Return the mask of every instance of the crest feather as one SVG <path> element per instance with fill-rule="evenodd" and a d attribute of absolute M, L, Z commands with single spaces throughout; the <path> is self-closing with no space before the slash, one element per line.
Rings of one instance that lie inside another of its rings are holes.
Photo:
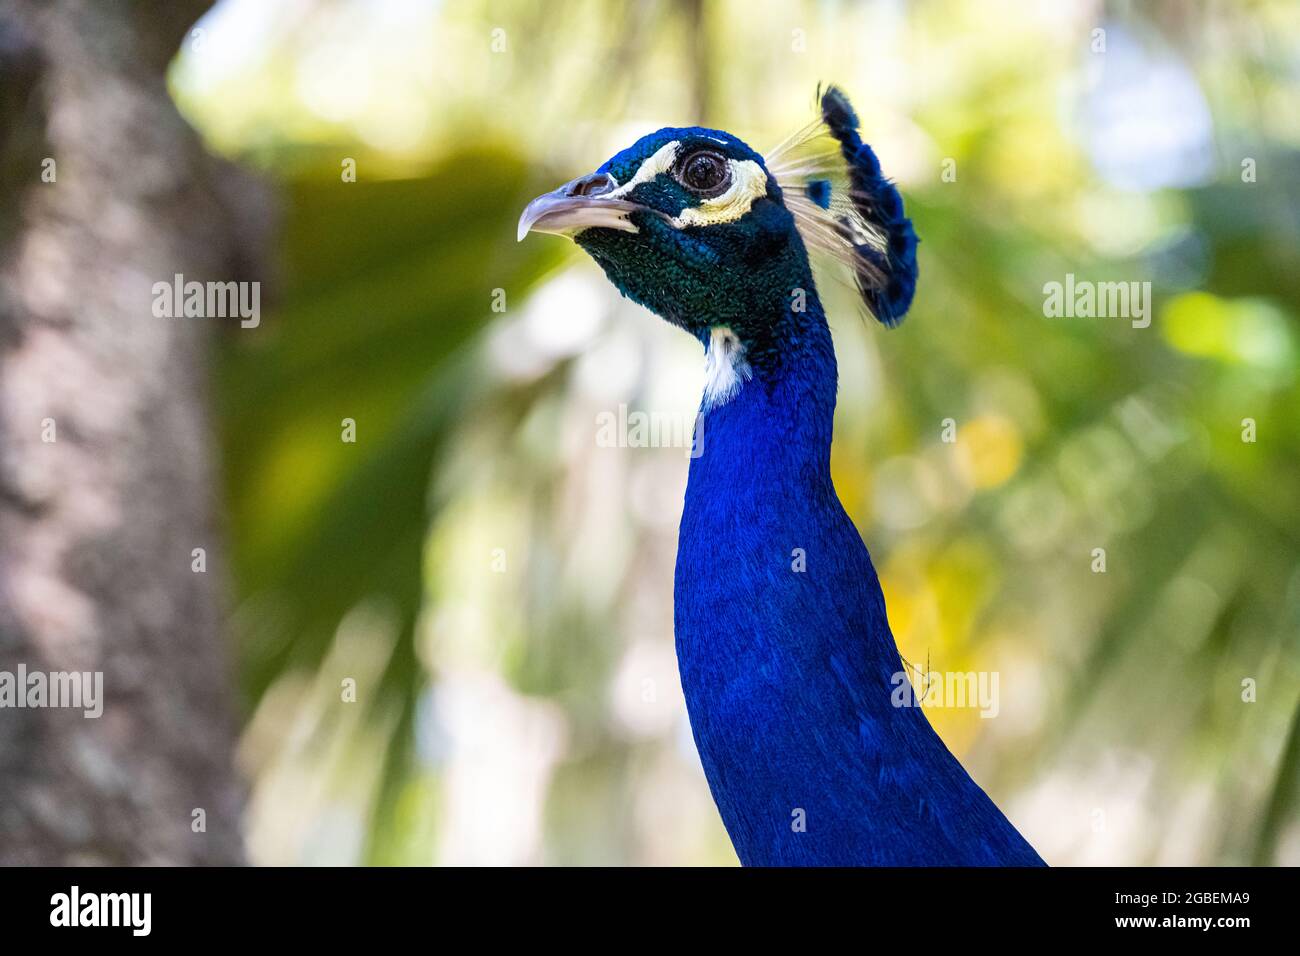
<path fill-rule="evenodd" d="M 918 241 L 910 220 L 905 217 L 902 198 L 894 184 L 883 176 L 874 151 L 860 139 L 858 117 L 846 95 L 834 85 L 818 91 L 819 117 L 768 153 L 766 165 L 778 183 L 806 246 L 848 268 L 867 310 L 885 326 L 897 326 L 911 305 L 918 275 L 916 248 Z"/>

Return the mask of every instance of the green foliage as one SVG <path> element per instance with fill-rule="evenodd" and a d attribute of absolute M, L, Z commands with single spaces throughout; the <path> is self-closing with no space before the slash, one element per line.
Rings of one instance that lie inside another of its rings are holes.
<path fill-rule="evenodd" d="M 554 248 L 516 247 L 506 223 L 527 199 L 525 168 L 516 156 L 475 151 L 451 158 L 420 179 L 374 183 L 305 178 L 288 184 L 281 273 L 286 277 L 274 315 L 257 338 L 233 336 L 225 341 L 216 374 L 235 585 L 245 609 L 240 615 L 242 684 L 250 708 L 283 673 L 319 667 L 345 614 L 364 602 L 378 600 L 395 619 L 399 635 L 380 686 L 362 688 L 362 706 L 396 710 L 381 817 L 389 811 L 409 767 L 410 722 L 417 695 L 427 678 L 415 656 L 413 631 L 423 592 L 421 554 L 431 513 L 428 481 L 455 421 L 478 397 L 465 357 L 466 345 L 482 327 L 494 287 L 521 297 L 542 272 Z M 355 421 L 356 442 L 342 440 L 344 419 Z"/>
<path fill-rule="evenodd" d="M 488 359 L 494 333 L 521 362 L 528 291 L 563 263 L 568 277 L 603 279 L 557 239 L 514 243 L 514 221 L 529 198 L 595 165 L 648 127 L 705 118 L 763 148 L 805 120 L 817 80 L 836 79 L 853 95 L 887 172 L 898 177 L 921 239 L 919 296 L 905 325 L 888 333 L 858 323 L 850 296 L 827 294 L 843 374 L 833 463 L 836 486 L 877 559 L 902 654 L 942 669 L 1003 671 L 1001 718 L 932 713 L 941 734 L 1052 863 L 1292 861 L 1299 807 L 1295 687 L 1300 686 L 1300 221 L 1300 135 L 1278 106 L 1297 97 L 1288 49 L 1299 39 L 1284 2 L 1258 4 L 1240 18 L 1135 6 L 1105 25 L 1179 57 L 1202 88 L 1214 121 L 1213 169 L 1200 186 L 1128 193 L 1102 180 L 1073 124 L 1079 101 L 1113 63 L 1089 51 L 1093 6 L 1056 20 L 1013 4 L 790 5 L 566 3 L 546 12 L 493 3 L 446 5 L 415 61 L 435 82 L 377 84 L 350 121 L 320 119 L 295 98 L 294 60 L 271 57 L 263 69 L 276 96 L 255 100 L 255 76 L 242 76 L 233 101 L 182 83 L 197 118 L 284 175 L 285 231 L 274 307 L 259 329 L 225 341 L 215 370 L 243 693 L 249 713 L 266 714 L 308 773 L 274 791 L 280 764 L 254 759 L 254 786 L 272 788 L 258 808 L 320 819 L 349 781 L 331 779 L 317 803 L 299 808 L 326 764 L 321 701 L 296 688 L 315 679 L 328 695 L 368 650 L 382 656 L 382 682 L 359 688 L 366 719 L 349 747 L 383 749 L 383 778 L 361 798 L 367 860 L 440 860 L 439 833 L 512 811 L 542 844 L 525 859 L 554 862 L 730 860 L 682 725 L 627 720 L 647 671 L 662 702 L 674 693 L 670 604 L 676 486 L 686 467 L 679 450 L 592 449 L 586 358 L 559 352 L 509 375 Z M 611 298 L 591 307 L 605 322 L 585 342 L 591 353 L 630 339 L 639 365 L 596 406 L 664 407 L 663 382 L 679 383 L 675 332 Z M 1153 323 L 1045 317 L 1043 285 L 1065 277 L 1153 281 Z M 544 751 L 554 759 L 537 777 L 483 775 L 471 800 L 442 778 L 444 766 L 508 768 Z M 491 689 L 465 706 L 491 732 L 452 728 L 431 695 L 463 693 L 489 673 Z M 360 182 L 340 183 L 336 160 L 376 130 L 406 145 L 360 161 Z M 343 642 L 340 626 L 357 607 L 378 607 L 394 632 Z M 519 744 L 507 754 L 454 753 L 469 740 Z M 397 72 L 409 36 L 382 36 Z M 485 572 L 489 549 L 508 552 L 509 573 Z M 1258 161 L 1258 181 L 1241 180 L 1242 156 Z M 490 312 L 495 288 L 507 290 L 508 314 Z M 342 419 L 356 420 L 356 444 L 340 441 Z M 939 423 L 952 418 L 959 441 L 942 443 Z M 1094 548 L 1106 549 L 1106 573 L 1092 570 Z M 321 148 L 322 126 L 347 148 Z M 377 167 L 410 177 L 375 182 Z M 277 863 L 309 855 L 275 849 Z M 326 37 L 332 12 L 315 10 Z"/>

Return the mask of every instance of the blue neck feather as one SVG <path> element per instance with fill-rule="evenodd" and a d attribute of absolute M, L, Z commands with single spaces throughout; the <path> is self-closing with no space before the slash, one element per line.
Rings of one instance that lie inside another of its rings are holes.
<path fill-rule="evenodd" d="M 766 327 L 783 329 L 779 362 L 759 369 L 731 400 L 702 418 L 699 457 L 692 460 L 681 527 L 675 586 L 677 651 L 693 732 L 714 797 L 741 861 L 748 865 L 1042 865 L 1042 861 L 947 750 L 919 709 L 890 703 L 902 667 L 887 620 L 880 586 L 866 548 L 834 492 L 829 463 L 836 385 L 836 364 L 829 329 L 808 275 L 806 313 L 767 316 Z"/>

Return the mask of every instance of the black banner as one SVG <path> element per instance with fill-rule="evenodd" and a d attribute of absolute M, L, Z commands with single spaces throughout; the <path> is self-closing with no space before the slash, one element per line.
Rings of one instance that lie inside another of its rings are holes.
<path fill-rule="evenodd" d="M 393 932 L 421 931 L 432 944 L 457 940 L 494 942 L 515 935 L 536 945 L 558 945 L 591 937 L 612 946 L 662 937 L 682 942 L 687 920 L 701 938 L 745 939 L 778 930 L 805 932 L 856 926 L 859 933 L 896 935 L 901 939 L 980 943 L 1107 938 L 1177 942 L 1197 938 L 1227 945 L 1290 926 L 1281 911 L 1294 897 L 1294 871 L 1282 869 L 825 870 L 655 870 L 255 869 L 68 869 L 1 870 L 0 912 L 7 941 L 51 941 L 74 936 L 79 943 L 158 941 L 177 943 L 372 941 Z"/>

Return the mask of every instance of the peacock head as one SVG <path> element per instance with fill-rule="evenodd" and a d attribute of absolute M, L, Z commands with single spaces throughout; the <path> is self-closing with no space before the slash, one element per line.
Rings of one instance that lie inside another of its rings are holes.
<path fill-rule="evenodd" d="M 824 254 L 850 271 L 867 310 L 887 326 L 898 324 L 910 305 L 917 277 L 916 237 L 895 186 L 883 176 L 873 151 L 859 138 L 857 117 L 843 92 L 833 86 L 819 95 L 818 118 L 764 157 L 729 132 L 702 128 L 665 128 L 643 137 L 595 170 L 531 201 L 519 220 L 518 239 L 533 231 L 569 236 L 593 258 L 622 293 L 708 343 L 719 328 L 729 329 L 749 352 L 780 353 L 783 338 L 799 335 L 802 305 L 813 292 L 808 250 Z"/>

